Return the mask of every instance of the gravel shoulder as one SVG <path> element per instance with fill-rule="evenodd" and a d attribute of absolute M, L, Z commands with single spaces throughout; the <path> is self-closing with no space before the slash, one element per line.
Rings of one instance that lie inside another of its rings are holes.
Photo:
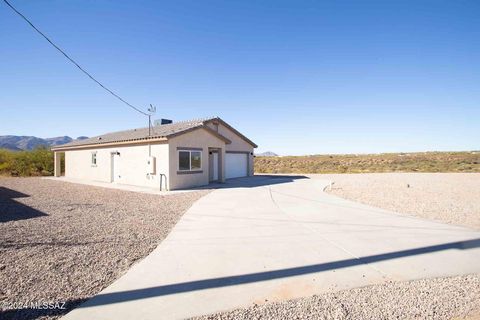
<path fill-rule="evenodd" d="M 329 193 L 350 200 L 401 213 L 467 227 L 480 230 L 480 173 L 377 173 L 375 174 L 336 174 L 316 175 L 312 178 L 320 178 L 335 181 L 332 190 L 325 190 Z"/>
<path fill-rule="evenodd" d="M 338 320 L 379 319 L 480 319 L 480 279 L 479 275 L 464 276 L 404 282 L 391 282 L 384 284 L 318 295 L 312 297 L 254 306 L 248 308 L 194 318 L 198 320 L 217 319 L 227 320 L 256 319 L 334 319 Z"/>
<path fill-rule="evenodd" d="M 149 254 L 167 235 L 171 229 L 191 205 L 209 191 L 205 190 L 164 196 L 139 193 L 80 185 L 38 178 L 0 178 L 0 319 L 34 319 L 55 318 L 96 294 L 123 274 L 133 263 Z M 35 302 L 66 302 L 65 306 L 68 310 L 38 310 L 33 309 L 13 310 L 12 303 L 26 303 Z"/>

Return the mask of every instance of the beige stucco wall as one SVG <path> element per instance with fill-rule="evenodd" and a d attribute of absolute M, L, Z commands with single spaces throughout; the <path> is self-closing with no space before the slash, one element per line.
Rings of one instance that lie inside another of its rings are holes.
<path fill-rule="evenodd" d="M 254 147 L 250 144 L 240 137 L 234 132 L 220 123 L 218 125 L 218 133 L 219 133 L 229 139 L 232 143 L 225 145 L 226 152 L 232 151 L 233 152 L 248 152 L 248 162 L 249 174 L 251 177 L 254 173 L 254 160 L 253 155 Z M 212 129 L 216 130 L 216 126 L 211 122 L 207 124 Z"/>
<path fill-rule="evenodd" d="M 219 173 L 220 177 L 224 177 L 224 164 L 225 142 L 221 140 L 204 129 L 198 129 L 169 139 L 170 162 L 169 181 L 170 190 L 189 188 L 195 186 L 207 185 L 209 182 L 209 148 L 216 148 L 220 149 L 220 156 L 219 158 L 221 170 Z M 178 174 L 178 152 L 179 148 L 201 148 L 202 153 L 201 168 L 202 173 L 196 173 Z"/>
<path fill-rule="evenodd" d="M 142 145 L 135 145 L 67 151 L 65 153 L 65 177 L 104 182 L 111 182 L 111 164 L 112 158 L 111 153 L 116 151 L 120 153 L 119 164 L 121 178 L 115 183 L 142 186 L 156 188 L 160 189 L 160 174 L 165 174 L 168 181 L 169 168 L 168 143 L 157 143 L 150 145 L 146 144 Z M 147 174 L 147 159 L 150 154 L 156 158 L 156 171 L 154 175 Z M 91 166 L 91 156 L 92 152 L 97 152 L 97 166 Z"/>
<path fill-rule="evenodd" d="M 152 144 L 135 144 L 113 147 L 101 147 L 88 149 L 65 151 L 65 177 L 95 181 L 112 182 L 112 152 L 120 152 L 119 165 L 121 178 L 115 183 L 148 187 L 160 189 L 160 176 L 162 176 L 162 187 L 171 190 L 207 185 L 209 181 L 210 168 L 209 163 L 209 149 L 219 149 L 219 179 L 224 182 L 225 172 L 225 152 L 248 152 L 249 164 L 249 175 L 253 175 L 253 147 L 229 129 L 219 123 L 218 132 L 233 142 L 225 145 L 225 141 L 205 129 L 201 128 L 174 137 L 165 142 L 156 142 Z M 201 148 L 202 154 L 201 172 L 191 173 L 179 172 L 178 150 L 182 148 Z M 148 174 L 147 167 L 147 160 L 149 155 L 156 157 L 156 174 Z M 92 151 L 97 153 L 97 165 L 92 167 L 91 160 Z"/>

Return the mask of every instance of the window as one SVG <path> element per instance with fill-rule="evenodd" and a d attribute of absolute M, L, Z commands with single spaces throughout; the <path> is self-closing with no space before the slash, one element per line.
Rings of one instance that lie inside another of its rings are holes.
<path fill-rule="evenodd" d="M 193 151 L 190 153 L 191 157 L 191 170 L 200 170 L 201 168 L 201 152 L 199 151 Z"/>
<path fill-rule="evenodd" d="M 179 160 L 179 171 L 196 171 L 201 170 L 201 162 L 202 152 L 200 151 L 192 151 L 182 150 L 178 152 Z"/>
<path fill-rule="evenodd" d="M 190 170 L 190 152 L 188 151 L 179 151 L 179 170 Z"/>
<path fill-rule="evenodd" d="M 97 166 L 97 152 L 92 152 L 91 155 L 91 166 Z"/>

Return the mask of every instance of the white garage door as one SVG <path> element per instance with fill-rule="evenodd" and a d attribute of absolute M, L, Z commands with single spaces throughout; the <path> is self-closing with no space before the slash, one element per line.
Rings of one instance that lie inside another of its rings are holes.
<path fill-rule="evenodd" d="M 226 153 L 225 165 L 226 179 L 232 178 L 241 177 L 247 176 L 247 154 L 235 153 Z"/>

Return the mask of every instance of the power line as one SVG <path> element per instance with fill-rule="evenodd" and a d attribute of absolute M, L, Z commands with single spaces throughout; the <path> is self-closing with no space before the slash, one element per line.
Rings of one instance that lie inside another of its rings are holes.
<path fill-rule="evenodd" d="M 66 53 L 51 40 L 42 32 L 20 12 L 10 4 L 7 0 L 3 0 L 10 8 L 24 20 L 38 33 L 44 38 L 55 48 L 61 53 L 72 63 L 80 70 L 92 80 L 112 95 L 121 101 L 129 107 L 142 114 L 146 116 L 150 115 L 129 103 L 122 98 L 97 80 Z"/>

